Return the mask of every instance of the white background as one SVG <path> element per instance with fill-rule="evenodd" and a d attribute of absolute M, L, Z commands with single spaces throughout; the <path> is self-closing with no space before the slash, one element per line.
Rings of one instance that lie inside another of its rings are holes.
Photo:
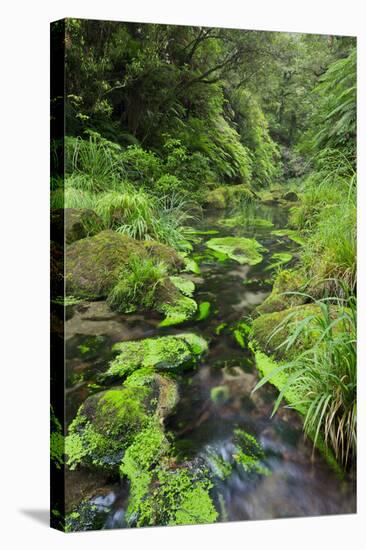
<path fill-rule="evenodd" d="M 358 35 L 359 61 L 359 99 L 365 100 L 365 19 L 362 10 L 363 1 L 313 0 L 227 0 L 220 2 L 209 0 L 160 1 L 152 0 L 101 0 L 25 1 L 9 0 L 1 7 L 0 122 L 1 150 L 0 215 L 1 256 L 0 312 L 1 332 L 0 363 L 0 419 L 1 423 L 0 440 L 0 538 L 3 548 L 75 548 L 92 550 L 99 547 L 160 549 L 239 548 L 350 549 L 365 547 L 366 498 L 365 421 L 364 323 L 365 307 L 365 224 L 360 213 L 365 212 L 365 102 L 359 101 L 359 279 L 360 283 L 359 378 L 359 490 L 358 515 L 317 518 L 222 524 L 210 526 L 162 528 L 64 535 L 48 528 L 49 482 L 48 478 L 49 352 L 48 257 L 49 243 L 48 214 L 49 66 L 49 22 L 66 16 L 151 22 L 190 24 L 269 30 Z"/>

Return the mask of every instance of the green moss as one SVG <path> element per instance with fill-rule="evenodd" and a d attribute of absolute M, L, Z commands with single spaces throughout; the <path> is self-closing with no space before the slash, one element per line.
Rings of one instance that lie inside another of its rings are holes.
<path fill-rule="evenodd" d="M 69 427 L 69 433 L 65 441 L 65 453 L 67 457 L 67 463 L 70 469 L 75 469 L 78 464 L 83 464 L 100 468 L 114 469 L 118 466 L 125 450 L 131 443 L 136 434 L 148 424 L 153 413 L 151 409 L 151 399 L 154 395 L 150 388 L 142 387 L 121 387 L 98 393 L 89 397 L 80 408 L 77 415 Z"/>
<path fill-rule="evenodd" d="M 262 475 L 269 475 L 270 471 L 260 462 L 264 457 L 263 449 L 260 443 L 255 438 L 255 437 L 241 429 L 234 429 L 234 442 L 238 450 L 234 453 L 233 457 L 236 462 L 241 465 L 246 472 L 253 472 Z"/>
<path fill-rule="evenodd" d="M 295 306 L 300 305 L 305 302 L 306 296 L 299 294 L 301 293 L 305 294 L 306 281 L 300 270 L 282 270 L 277 273 L 271 294 L 263 301 L 261 305 L 257 307 L 257 312 L 262 313 L 269 313 L 289 308 L 291 306 Z"/>
<path fill-rule="evenodd" d="M 210 397 L 211 401 L 217 405 L 220 405 L 225 403 L 229 400 L 230 396 L 230 391 L 228 387 L 229 386 L 222 385 L 221 386 L 217 386 L 212 388 L 210 392 Z"/>
<path fill-rule="evenodd" d="M 128 377 L 124 383 L 124 387 L 133 388 L 146 387 L 144 388 L 158 389 L 158 395 L 155 415 L 157 419 L 162 420 L 170 413 L 177 403 L 179 399 L 179 395 L 176 382 L 167 376 L 164 376 L 155 372 L 150 368 L 145 367 L 136 371 Z"/>
<path fill-rule="evenodd" d="M 252 331 L 253 337 L 257 342 L 262 350 L 269 354 L 274 354 L 278 358 L 286 357 L 288 359 L 292 358 L 311 346 L 319 335 L 319 327 L 316 326 L 314 319 L 320 312 L 319 306 L 315 304 L 306 304 L 261 315 L 254 320 L 252 326 Z M 288 350 L 286 346 L 282 346 L 283 342 L 292 334 L 297 324 L 303 320 L 306 325 L 294 344 Z"/>
<path fill-rule="evenodd" d="M 207 350 L 207 343 L 201 337 L 188 333 L 172 336 L 165 336 L 158 338 L 150 338 L 138 341 L 124 342 L 115 345 L 113 349 L 119 352 L 117 356 L 111 363 L 104 377 L 123 377 L 142 367 L 146 367 L 159 370 L 174 371 L 189 365 L 195 365 L 197 357 Z"/>
<path fill-rule="evenodd" d="M 85 238 L 74 243 L 67 247 L 65 263 L 67 294 L 71 294 L 77 298 L 95 298 L 106 297 L 116 283 L 121 269 L 127 265 L 131 256 L 147 257 L 147 252 L 141 243 L 125 235 L 119 234 L 111 230 L 105 230 L 92 237 Z"/>
<path fill-rule="evenodd" d="M 51 409 L 51 414 L 50 418 L 51 422 L 50 445 L 50 454 L 51 460 L 57 469 L 62 469 L 61 468 L 64 463 L 64 450 L 65 442 L 62 430 L 61 424 L 55 415 L 52 406 Z"/>
<path fill-rule="evenodd" d="M 234 260 L 242 264 L 256 265 L 262 261 L 262 257 L 261 253 L 266 250 L 254 239 L 250 239 L 242 237 L 225 237 L 221 238 L 210 239 L 207 243 L 208 248 L 224 254 L 229 258 Z"/>
<path fill-rule="evenodd" d="M 182 323 L 192 318 L 195 314 L 197 310 L 197 303 L 192 299 L 186 296 L 179 296 L 170 302 L 164 302 L 158 307 L 158 311 L 165 314 L 165 319 L 159 323 L 159 327 L 166 327 Z"/>
<path fill-rule="evenodd" d="M 170 280 L 179 291 L 186 296 L 191 297 L 192 297 L 193 294 L 195 289 L 195 284 L 190 280 L 182 277 L 176 276 L 172 276 L 171 275 Z"/>
<path fill-rule="evenodd" d="M 305 244 L 305 240 L 299 233 L 294 230 L 288 229 L 279 229 L 281 230 L 276 230 L 272 231 L 273 235 L 282 237 L 285 236 L 292 240 L 298 244 L 301 245 Z"/>
<path fill-rule="evenodd" d="M 231 330 L 235 340 L 242 349 L 246 349 L 248 344 L 248 338 L 251 331 L 251 327 L 244 321 L 238 321 L 231 329 Z"/>
<path fill-rule="evenodd" d="M 158 464 L 160 459 L 168 450 L 169 446 L 166 438 L 160 426 L 153 424 L 137 435 L 132 445 L 127 449 L 120 467 L 120 472 L 122 476 L 126 476 L 130 482 L 130 495 L 126 515 L 127 521 L 131 523 L 139 518 L 144 498 L 148 496 L 149 489 L 154 475 L 153 469 L 154 465 Z"/>
<path fill-rule="evenodd" d="M 140 516 L 137 522 L 137 526 L 148 525 L 176 525 L 210 523 L 215 522 L 218 516 L 209 493 L 212 484 L 201 474 L 192 473 L 186 468 L 180 468 L 174 471 L 162 468 L 156 472 L 156 482 L 150 492 L 149 496 L 141 503 L 140 510 Z"/>
<path fill-rule="evenodd" d="M 206 459 L 214 476 L 222 480 L 224 480 L 229 477 L 232 472 L 232 464 L 228 461 L 222 458 L 214 451 L 209 450 L 206 455 Z"/>
<path fill-rule="evenodd" d="M 210 302 L 206 301 L 205 302 L 201 302 L 198 307 L 198 313 L 196 317 L 196 320 L 199 321 L 205 320 L 209 315 L 211 307 L 211 306 Z"/>

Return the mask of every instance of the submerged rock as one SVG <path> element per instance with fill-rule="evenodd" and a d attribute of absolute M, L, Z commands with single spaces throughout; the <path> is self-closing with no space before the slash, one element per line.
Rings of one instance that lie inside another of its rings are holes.
<path fill-rule="evenodd" d="M 261 253 L 267 251 L 257 240 L 241 237 L 224 237 L 222 238 L 214 238 L 207 241 L 207 247 L 215 251 L 225 255 L 229 258 L 234 260 L 241 264 L 255 265 L 261 262 L 263 258 Z"/>
<path fill-rule="evenodd" d="M 117 357 L 110 363 L 110 367 L 104 375 L 104 378 L 110 378 L 123 377 L 142 367 L 164 371 L 174 371 L 179 370 L 187 366 L 191 366 L 195 365 L 198 357 L 205 352 L 208 348 L 206 341 L 202 338 L 191 333 L 186 333 L 179 335 L 144 339 L 139 341 L 123 342 L 115 345 L 114 348 L 118 353 Z"/>

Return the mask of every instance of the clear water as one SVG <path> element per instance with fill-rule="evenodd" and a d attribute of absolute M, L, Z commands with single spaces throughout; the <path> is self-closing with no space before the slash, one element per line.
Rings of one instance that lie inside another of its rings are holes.
<path fill-rule="evenodd" d="M 206 249 L 205 241 L 213 237 L 232 235 L 254 237 L 268 250 L 260 264 L 252 267 L 231 261 L 221 262 L 212 257 L 200 258 L 201 275 L 194 277 L 196 285 L 195 298 L 197 302 L 207 301 L 211 303 L 210 316 L 203 321 L 194 321 L 166 329 L 158 329 L 159 318 L 152 316 L 115 314 L 102 302 L 79 305 L 73 316 L 67 323 L 67 414 L 69 422 L 74 417 L 80 404 L 96 389 L 91 386 L 99 373 L 104 371 L 111 356 L 110 348 L 114 342 L 189 331 L 202 335 L 209 341 L 209 350 L 197 370 L 183 374 L 179 381 L 180 400 L 174 412 L 166 421 L 166 428 L 174 434 L 175 448 L 178 460 L 186 462 L 208 457 L 214 452 L 224 459 L 233 462 L 231 474 L 224 479 L 217 479 L 212 493 L 220 516 L 218 521 L 225 521 L 351 513 L 356 510 L 356 495 L 354 479 L 340 480 L 320 455 L 313 452 L 312 443 L 303 436 L 301 420 L 295 412 L 282 407 L 274 418 L 269 418 L 277 391 L 268 384 L 252 395 L 251 391 L 258 379 L 251 352 L 240 348 L 230 329 L 239 321 L 246 318 L 256 306 L 262 302 L 271 290 L 269 267 L 272 253 L 290 251 L 294 256 L 292 263 L 296 262 L 297 245 L 287 239 L 273 236 L 268 228 L 225 228 L 219 223 L 224 213 L 212 212 L 196 225 L 199 230 L 218 230 L 218 235 L 200 235 L 201 241 L 194 246 L 194 253 L 204 257 Z M 67 474 L 66 484 L 69 507 L 83 497 L 94 495 L 93 501 L 105 515 L 104 528 L 125 527 L 124 512 L 128 497 L 128 485 L 82 470 Z M 262 445 L 265 453 L 263 464 L 271 473 L 267 475 L 246 472 L 232 461 L 233 447 L 233 432 L 234 428 L 240 428 L 255 436 Z M 260 207 L 256 216 L 271 219 L 277 229 L 285 227 L 287 214 L 277 207 Z M 223 385 L 228 387 L 230 397 L 224 404 L 214 404 L 210 398 L 211 388 Z M 227 323 L 227 328 L 216 335 L 217 326 Z"/>

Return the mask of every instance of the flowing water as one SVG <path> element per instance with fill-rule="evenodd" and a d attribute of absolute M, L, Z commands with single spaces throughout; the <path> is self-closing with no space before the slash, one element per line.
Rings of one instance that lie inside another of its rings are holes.
<path fill-rule="evenodd" d="M 252 395 L 251 391 L 259 379 L 251 352 L 242 348 L 234 338 L 233 331 L 237 322 L 246 318 L 265 298 L 271 290 L 271 255 L 280 252 L 289 252 L 293 254 L 292 264 L 296 262 L 297 245 L 285 237 L 276 237 L 270 232 L 275 228 L 228 228 L 220 225 L 225 213 L 211 212 L 195 227 L 202 232 L 218 231 L 216 234 L 202 234 L 194 247 L 194 254 L 199 260 L 201 275 L 189 277 L 196 283 L 195 300 L 199 303 L 205 301 L 211 304 L 209 317 L 202 321 L 192 321 L 176 327 L 158 328 L 159 317 L 139 315 L 121 315 L 111 312 L 103 301 L 79 305 L 66 324 L 67 344 L 67 408 L 68 421 L 72 420 L 81 404 L 95 389 L 93 385 L 99 373 L 104 371 L 111 356 L 111 347 L 114 342 L 189 331 L 204 336 L 209 343 L 209 350 L 196 370 L 182 374 L 179 381 L 180 400 L 174 412 L 166 421 L 166 429 L 174 434 L 176 460 L 184 462 L 204 459 L 207 464 L 215 456 L 230 464 L 230 472 L 216 476 L 213 494 L 220 521 L 260 519 L 347 513 L 355 512 L 356 496 L 354 482 L 349 479 L 341 481 L 319 453 L 313 453 L 312 443 L 302 436 L 302 423 L 297 413 L 284 407 L 271 419 L 271 413 L 277 390 L 267 384 Z M 101 475 L 81 470 L 67 473 L 66 483 L 69 508 L 77 496 L 94 494 L 93 502 L 104 515 L 103 528 L 123 527 L 128 495 L 127 483 L 113 483 Z M 230 235 L 254 237 L 267 249 L 263 262 L 252 267 L 231 260 L 221 261 L 207 254 L 206 239 Z M 264 455 L 261 466 L 266 475 L 248 471 L 231 459 L 235 450 L 232 431 L 239 428 L 254 436 L 262 444 Z M 271 220 L 276 228 L 284 228 L 286 222 L 284 208 L 260 207 L 257 216 Z M 212 400 L 211 389 L 218 386 L 226 386 L 225 398 L 216 403 Z"/>

